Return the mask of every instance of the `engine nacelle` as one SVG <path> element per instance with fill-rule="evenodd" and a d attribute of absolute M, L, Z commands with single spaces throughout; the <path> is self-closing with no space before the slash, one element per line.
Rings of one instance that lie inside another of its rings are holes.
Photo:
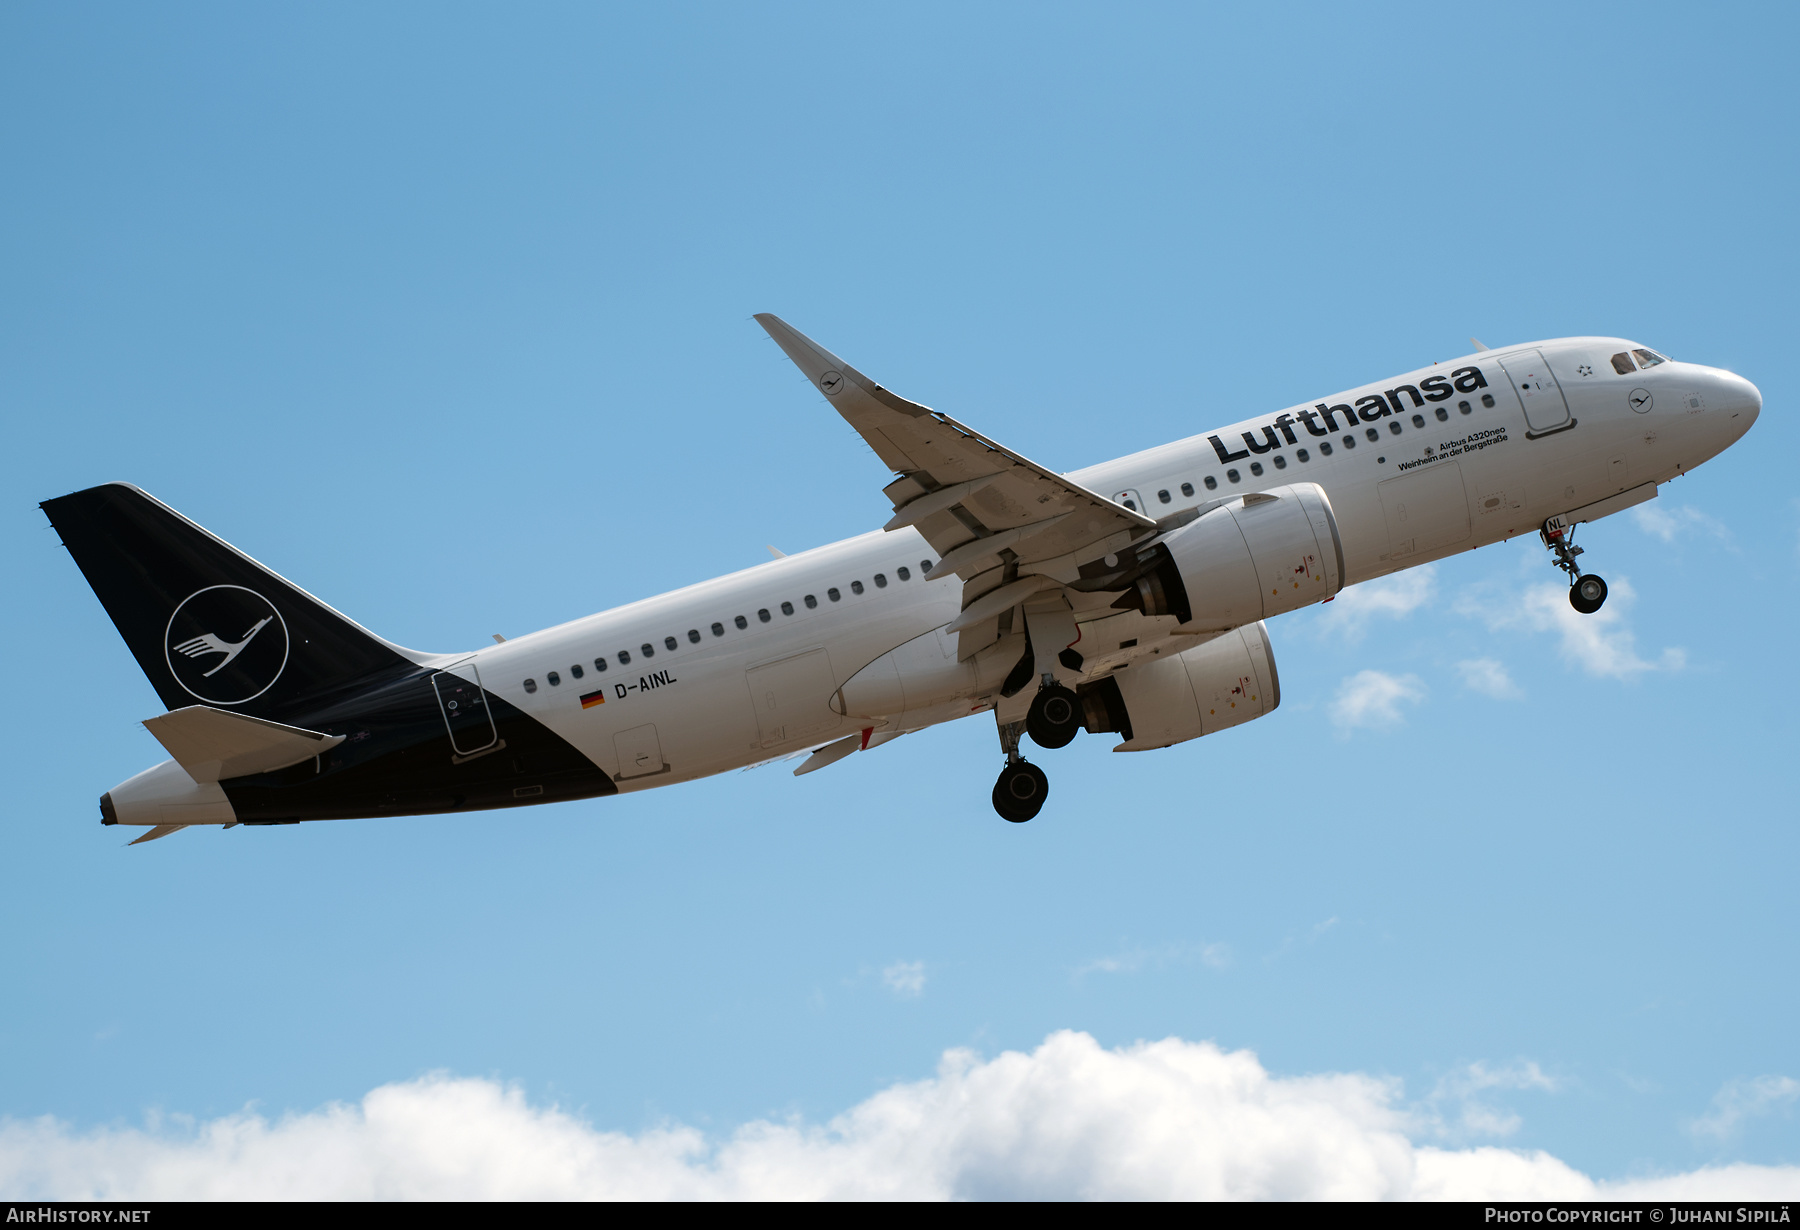
<path fill-rule="evenodd" d="M 1261 621 L 1235 628 L 1185 652 L 1136 664 L 1078 690 L 1083 706 L 1084 724 L 1088 732 L 1118 731 L 1126 740 L 1112 749 L 1117 752 L 1153 750 L 1213 733 L 1270 713 L 1279 705 L 1279 682 L 1269 639 Z"/>
<path fill-rule="evenodd" d="M 1152 615 L 1177 615 L 1185 628 L 1220 631 L 1268 618 L 1333 597 L 1343 586 L 1343 552 L 1337 524 L 1326 493 L 1315 483 L 1298 483 L 1236 498 L 1161 539 L 1157 553 L 1161 561 L 1141 574 L 1119 605 L 1137 607 Z"/>

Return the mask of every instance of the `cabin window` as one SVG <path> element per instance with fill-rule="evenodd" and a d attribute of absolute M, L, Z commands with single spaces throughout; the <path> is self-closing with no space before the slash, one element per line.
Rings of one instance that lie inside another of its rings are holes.
<path fill-rule="evenodd" d="M 864 593 L 864 588 L 863 583 L 859 580 L 854 580 L 851 584 L 851 589 L 853 594 L 860 595 Z"/>
<path fill-rule="evenodd" d="M 724 634 L 724 628 L 721 622 L 713 622 L 710 627 L 711 632 L 714 637 L 722 637 Z"/>
<path fill-rule="evenodd" d="M 1482 405 L 1487 408 L 1493 408 L 1495 404 L 1493 395 L 1489 393 L 1485 393 L 1481 395 Z"/>
<path fill-rule="evenodd" d="M 808 594 L 803 597 L 803 602 L 807 609 L 816 609 L 818 602 L 816 596 Z"/>
<path fill-rule="evenodd" d="M 666 649 L 672 652 L 676 650 L 678 646 L 677 639 L 673 636 L 665 636 L 664 643 Z"/>
<path fill-rule="evenodd" d="M 620 651 L 617 655 L 618 662 L 622 665 L 628 665 L 632 659 L 629 651 Z"/>
<path fill-rule="evenodd" d="M 583 667 L 579 664 L 573 664 L 570 669 L 571 676 L 575 679 L 581 679 L 584 675 Z"/>
<path fill-rule="evenodd" d="M 1226 475 L 1229 481 L 1235 484 L 1240 481 L 1240 472 L 1233 468 L 1227 470 Z"/>
<path fill-rule="evenodd" d="M 1666 361 L 1664 357 L 1649 350 L 1639 348 L 1632 351 L 1643 368 L 1647 369 Z"/>
<path fill-rule="evenodd" d="M 1264 472 L 1262 464 L 1259 462 L 1252 462 L 1250 468 L 1252 475 L 1260 477 Z"/>
<path fill-rule="evenodd" d="M 1157 493 L 1158 498 L 1161 503 L 1166 504 L 1170 503 L 1172 499 L 1171 492 L 1166 489 L 1160 489 Z"/>
<path fill-rule="evenodd" d="M 1425 420 L 1421 414 L 1415 414 L 1411 416 L 1413 424 L 1415 428 L 1424 428 L 1426 424 Z"/>
<path fill-rule="evenodd" d="M 747 629 L 747 620 L 744 615 L 734 616 L 734 624 L 737 629 L 742 630 Z"/>
<path fill-rule="evenodd" d="M 609 669 L 609 662 L 603 657 L 598 657 L 592 661 L 596 672 L 604 672 Z"/>
<path fill-rule="evenodd" d="M 1435 410 L 1435 416 L 1440 422 L 1447 421 L 1449 415 L 1447 409 L 1440 405 Z"/>
<path fill-rule="evenodd" d="M 1458 403 L 1458 407 L 1461 414 L 1468 415 L 1472 412 L 1472 408 L 1470 404 L 1466 399 Z"/>
<path fill-rule="evenodd" d="M 1395 436 L 1402 434 L 1403 429 L 1401 424 L 1396 421 L 1390 421 L 1389 425 L 1390 433 Z"/>
<path fill-rule="evenodd" d="M 690 629 L 687 633 L 687 638 L 691 644 L 699 644 L 701 640 L 701 635 L 698 629 Z"/>
<path fill-rule="evenodd" d="M 880 573 L 876 573 L 873 578 L 875 584 L 877 588 L 885 588 L 888 583 L 886 576 Z"/>
<path fill-rule="evenodd" d="M 910 580 L 911 573 L 909 568 L 902 566 L 897 569 L 897 577 L 903 582 Z"/>
<path fill-rule="evenodd" d="M 780 604 L 780 608 L 784 616 L 791 616 L 794 612 L 793 604 L 789 601 L 784 601 Z"/>
<path fill-rule="evenodd" d="M 1300 462 L 1305 463 L 1310 460 L 1308 450 L 1302 448 L 1297 450 L 1296 457 Z"/>
<path fill-rule="evenodd" d="M 1377 429 L 1370 427 L 1365 430 L 1365 437 L 1371 442 L 1377 442 L 1379 438 Z"/>
<path fill-rule="evenodd" d="M 1342 444 L 1347 449 L 1353 449 L 1356 445 L 1355 437 L 1351 435 L 1346 435 L 1342 437 Z"/>
<path fill-rule="evenodd" d="M 528 678 L 523 681 L 524 690 L 529 694 L 534 693 L 539 689 L 535 679 Z"/>
<path fill-rule="evenodd" d="M 770 612 L 766 607 L 758 610 L 757 615 L 760 622 L 769 623 L 772 617 Z"/>
<path fill-rule="evenodd" d="M 547 682 L 552 686 L 559 686 L 561 681 L 559 673 L 555 671 L 549 671 L 546 676 Z"/>
<path fill-rule="evenodd" d="M 640 653 L 645 659 L 653 658 L 655 650 L 653 644 L 649 643 L 643 643 L 640 647 Z"/>
<path fill-rule="evenodd" d="M 828 599 L 832 602 L 837 602 L 841 600 L 841 593 L 837 588 L 833 587 L 828 589 L 827 594 Z"/>
<path fill-rule="evenodd" d="M 1209 490 L 1214 490 L 1217 486 L 1217 479 L 1213 476 L 1209 475 L 1204 478 L 1204 486 Z"/>
<path fill-rule="evenodd" d="M 1611 356 L 1611 363 L 1616 373 L 1621 374 L 1631 374 L 1637 369 L 1629 352 L 1620 352 Z"/>
<path fill-rule="evenodd" d="M 1333 450 L 1332 445 L 1328 442 L 1322 442 L 1319 446 L 1320 452 L 1322 456 L 1330 456 Z"/>
<path fill-rule="evenodd" d="M 1183 482 L 1180 487 L 1181 492 L 1184 497 L 1191 497 L 1195 495 L 1195 490 L 1191 482 Z"/>
<path fill-rule="evenodd" d="M 1274 464 L 1277 469 L 1285 469 L 1287 464 L 1285 457 L 1281 454 L 1277 454 L 1272 459 Z"/>
<path fill-rule="evenodd" d="M 929 574 L 933 565 L 930 560 L 920 560 L 920 568 L 922 574 Z"/>

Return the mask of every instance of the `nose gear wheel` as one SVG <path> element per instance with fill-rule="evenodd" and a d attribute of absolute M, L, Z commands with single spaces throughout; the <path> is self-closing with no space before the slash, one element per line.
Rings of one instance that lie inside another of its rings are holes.
<path fill-rule="evenodd" d="M 1554 564 L 1567 573 L 1570 579 L 1569 601 L 1573 609 L 1582 614 L 1593 614 L 1600 610 L 1608 594 L 1607 583 L 1599 575 L 1582 573 L 1575 559 L 1585 551 L 1573 543 L 1574 526 L 1554 527 L 1548 521 L 1539 533 L 1544 544 L 1555 556 Z"/>

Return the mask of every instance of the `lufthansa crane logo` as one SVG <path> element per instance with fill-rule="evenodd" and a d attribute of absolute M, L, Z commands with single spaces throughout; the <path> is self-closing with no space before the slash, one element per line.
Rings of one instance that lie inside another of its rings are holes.
<path fill-rule="evenodd" d="M 217 585 L 195 591 L 177 607 L 167 626 L 164 655 L 175 679 L 189 694 L 211 705 L 237 705 L 256 699 L 272 686 L 285 668 L 289 650 L 288 632 L 280 614 L 268 600 L 255 591 L 235 585 Z"/>

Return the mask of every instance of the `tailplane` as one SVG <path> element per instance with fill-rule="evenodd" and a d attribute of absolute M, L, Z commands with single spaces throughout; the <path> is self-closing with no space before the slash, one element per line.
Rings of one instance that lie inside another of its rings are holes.
<path fill-rule="evenodd" d="M 273 720 L 315 709 L 348 685 L 409 666 L 422 658 L 384 641 L 134 486 L 116 482 L 46 501 L 40 504 L 168 710 L 202 705 Z"/>

